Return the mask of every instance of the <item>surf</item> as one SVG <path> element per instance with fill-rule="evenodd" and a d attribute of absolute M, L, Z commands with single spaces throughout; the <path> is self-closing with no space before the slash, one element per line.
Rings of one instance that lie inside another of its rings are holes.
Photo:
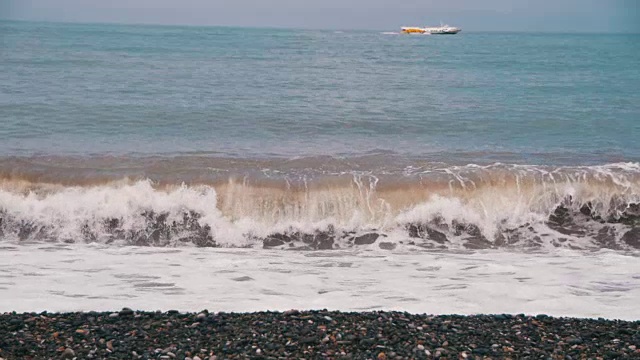
<path fill-rule="evenodd" d="M 284 248 L 335 249 L 364 245 L 391 248 L 411 246 L 436 249 L 451 248 L 598 248 L 631 249 L 639 247 L 637 230 L 640 223 L 640 167 L 637 163 L 616 163 L 599 166 L 553 168 L 504 164 L 405 168 L 404 172 L 356 171 L 327 174 L 291 172 L 269 177 L 238 173 L 218 175 L 205 181 L 181 181 L 185 174 L 157 181 L 151 178 L 114 178 L 96 174 L 78 180 L 77 176 L 62 177 L 58 183 L 51 177 L 38 177 L 25 171 L 0 177 L 0 240 L 14 242 L 66 242 L 161 246 L 276 247 Z"/>

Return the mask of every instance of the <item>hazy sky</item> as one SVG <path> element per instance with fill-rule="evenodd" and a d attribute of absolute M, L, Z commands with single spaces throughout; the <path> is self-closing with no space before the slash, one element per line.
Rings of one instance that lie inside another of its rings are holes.
<path fill-rule="evenodd" d="M 205 25 L 347 29 L 397 30 L 400 26 L 437 24 L 441 22 L 459 26 L 468 31 L 484 31 L 488 30 L 511 31 L 614 32 L 640 32 L 639 0 L 0 0 L 0 18 L 11 19 L 82 22 L 104 22 Z"/>

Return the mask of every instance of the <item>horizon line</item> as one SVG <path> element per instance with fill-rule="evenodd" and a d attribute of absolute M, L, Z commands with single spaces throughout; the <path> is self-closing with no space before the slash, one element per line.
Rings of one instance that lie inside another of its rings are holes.
<path fill-rule="evenodd" d="M 355 32 L 360 31 L 364 32 L 377 31 L 392 31 L 395 29 L 381 28 L 377 29 L 371 28 L 341 28 L 303 27 L 268 25 L 255 26 L 245 25 L 225 25 L 203 24 L 166 23 L 154 22 L 139 22 L 95 21 L 63 20 L 12 18 L 6 18 L 0 17 L 0 21 L 17 22 L 58 24 L 79 25 L 96 25 L 119 26 L 126 26 L 173 27 L 190 27 L 213 28 L 233 28 L 256 29 L 293 30 L 322 31 L 351 31 Z M 593 35 L 597 34 L 606 35 L 640 35 L 640 32 L 615 31 L 595 32 L 575 30 L 562 30 L 558 31 L 536 30 L 466 30 L 462 27 L 464 33 L 527 33 L 531 34 L 535 33 L 544 34 L 576 34 Z M 400 27 L 408 25 L 399 25 L 397 29 L 399 31 Z"/>

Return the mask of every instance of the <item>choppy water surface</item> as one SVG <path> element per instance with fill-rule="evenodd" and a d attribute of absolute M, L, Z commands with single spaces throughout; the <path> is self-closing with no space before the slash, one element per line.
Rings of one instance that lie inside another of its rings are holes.
<path fill-rule="evenodd" d="M 0 22 L 0 83 L 0 112 L 3 119 L 0 131 L 1 154 L 149 154 L 204 153 L 238 157 L 351 156 L 385 151 L 437 161 L 545 163 L 574 165 L 637 160 L 639 155 L 640 75 L 640 35 L 601 35 L 466 33 L 455 36 L 405 36 L 368 32 L 347 32 L 195 27 L 171 27 Z"/>

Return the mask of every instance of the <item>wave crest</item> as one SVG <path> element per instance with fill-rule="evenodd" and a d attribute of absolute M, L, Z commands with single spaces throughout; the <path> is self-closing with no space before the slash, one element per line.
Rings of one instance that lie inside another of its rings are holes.
<path fill-rule="evenodd" d="M 52 241 L 118 243 L 138 245 L 171 246 L 183 245 L 244 247 L 249 246 L 318 248 L 323 249 L 372 244 L 385 248 L 410 245 L 434 248 L 542 247 L 595 248 L 640 248 L 638 230 L 640 223 L 640 168 L 635 164 L 613 164 L 609 166 L 549 169 L 534 167 L 494 165 L 486 167 L 471 166 L 424 170 L 402 175 L 351 173 L 330 176 L 269 179 L 230 176 L 213 184 L 159 184 L 151 180 L 121 180 L 89 185 L 59 185 L 12 178 L 3 180 L 0 189 L 0 237 L 9 241 Z"/>

